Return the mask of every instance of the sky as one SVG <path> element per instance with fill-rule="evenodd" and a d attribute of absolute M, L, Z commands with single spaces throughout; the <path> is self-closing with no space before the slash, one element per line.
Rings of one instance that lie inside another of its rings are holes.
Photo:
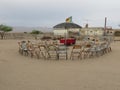
<path fill-rule="evenodd" d="M 120 25 L 120 0 L 0 0 L 0 24 L 3 24 L 13 26 L 18 26 L 37 27 L 52 27 L 60 23 L 65 22 L 65 19 L 71 16 L 72 16 L 73 22 L 80 25 L 80 26 L 84 27 L 86 23 L 88 23 L 90 27 L 104 27 L 105 17 L 107 17 L 107 26 L 109 27 L 116 28 L 120 28 L 119 23 Z"/>

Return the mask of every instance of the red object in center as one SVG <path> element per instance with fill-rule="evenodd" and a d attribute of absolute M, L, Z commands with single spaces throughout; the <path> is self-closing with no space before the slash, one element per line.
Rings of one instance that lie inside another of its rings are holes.
<path fill-rule="evenodd" d="M 60 39 L 60 43 L 64 43 L 62 44 L 68 45 L 75 44 L 76 40 L 75 38 L 62 38 L 64 39 Z"/>

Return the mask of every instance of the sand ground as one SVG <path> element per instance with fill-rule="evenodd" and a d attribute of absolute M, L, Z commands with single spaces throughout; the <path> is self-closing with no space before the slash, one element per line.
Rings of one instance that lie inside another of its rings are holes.
<path fill-rule="evenodd" d="M 18 53 L 18 46 L 17 42 L 20 40 L 0 40 L 0 90 L 120 90 L 120 42 L 118 42 L 112 43 L 112 52 L 103 56 L 97 58 L 97 57 L 89 59 L 81 60 L 58 60 L 60 61 L 52 60 L 44 60 L 23 56 Z"/>

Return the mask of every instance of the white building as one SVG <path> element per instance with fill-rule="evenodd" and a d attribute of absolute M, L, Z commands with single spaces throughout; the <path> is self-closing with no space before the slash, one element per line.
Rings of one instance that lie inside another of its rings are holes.
<path fill-rule="evenodd" d="M 68 35 L 69 32 L 78 33 L 80 33 L 80 30 L 82 27 L 74 23 L 67 23 L 66 22 L 58 24 L 53 27 L 54 30 L 53 31 L 54 35 L 59 35 L 63 36 Z"/>
<path fill-rule="evenodd" d="M 80 32 L 81 35 L 96 36 L 99 36 L 104 35 L 104 28 L 100 27 L 88 27 L 86 28 L 82 28 Z"/>

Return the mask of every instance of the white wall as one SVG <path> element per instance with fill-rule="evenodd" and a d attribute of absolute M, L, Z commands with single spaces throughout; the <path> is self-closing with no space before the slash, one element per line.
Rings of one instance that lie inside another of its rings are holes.
<path fill-rule="evenodd" d="M 78 29 L 54 29 L 53 31 L 54 35 L 58 35 L 65 36 L 63 35 L 68 34 L 68 31 L 77 32 L 79 32 L 81 30 L 77 28 Z"/>
<path fill-rule="evenodd" d="M 67 34 L 67 30 L 63 29 L 58 29 L 60 30 L 53 30 L 54 34 L 54 35 L 58 35 L 65 36 Z"/>
<path fill-rule="evenodd" d="M 102 35 L 104 34 L 104 30 L 101 28 L 82 28 L 81 31 L 81 35 L 91 35 L 89 36 L 95 35 L 99 35 L 97 36 Z"/>

